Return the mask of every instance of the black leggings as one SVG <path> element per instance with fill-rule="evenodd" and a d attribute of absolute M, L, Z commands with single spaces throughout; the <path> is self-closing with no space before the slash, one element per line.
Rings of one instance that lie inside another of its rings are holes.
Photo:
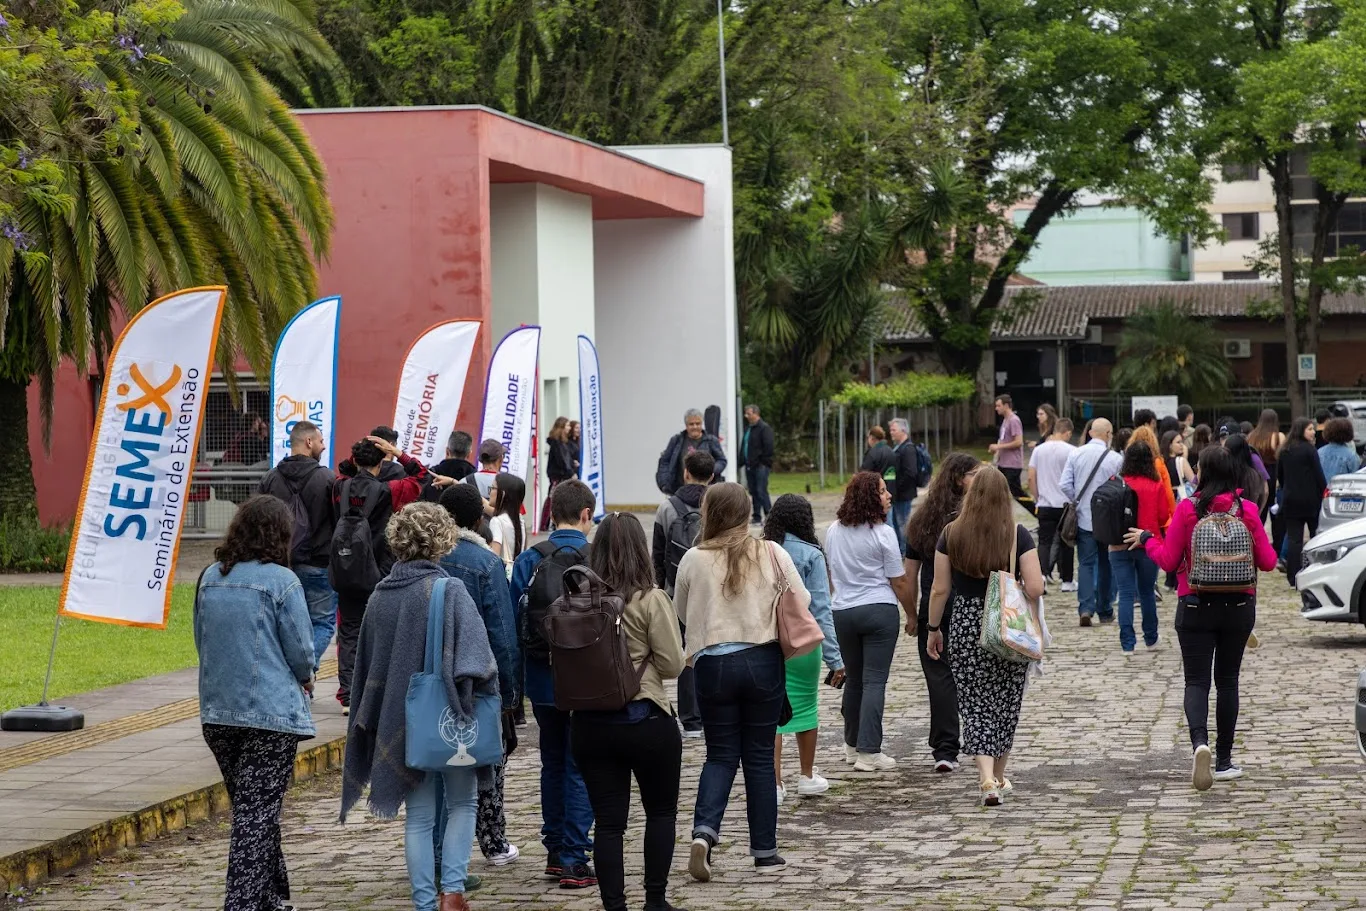
<path fill-rule="evenodd" d="M 1209 692 L 1211 687 L 1211 669 L 1217 694 L 1216 721 L 1217 728 L 1216 757 L 1220 766 L 1230 763 L 1239 710 L 1239 674 L 1247 639 L 1255 624 L 1255 594 L 1232 596 L 1185 596 L 1179 602 L 1175 619 L 1175 626 L 1182 654 L 1185 684 L 1184 707 L 1193 748 L 1208 743 Z"/>
<path fill-rule="evenodd" d="M 677 722 L 655 706 L 647 719 L 634 724 L 606 723 L 575 712 L 572 719 L 571 743 L 575 762 L 583 778 L 596 821 L 594 851 L 600 895 L 605 911 L 627 911 L 623 844 L 630 807 L 632 774 L 636 778 L 646 819 L 643 847 L 646 908 L 665 907 L 668 878 L 675 848 L 677 807 L 680 787 L 682 744 Z"/>

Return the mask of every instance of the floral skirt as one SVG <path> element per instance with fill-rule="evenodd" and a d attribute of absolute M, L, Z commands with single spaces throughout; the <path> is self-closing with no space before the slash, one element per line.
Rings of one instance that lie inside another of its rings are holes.
<path fill-rule="evenodd" d="M 963 754 L 1000 757 L 1011 750 L 1020 714 L 1029 664 L 1005 661 L 982 649 L 980 643 L 984 602 L 982 598 L 965 597 L 954 593 L 952 601 L 953 622 L 949 627 L 949 660 L 958 696 Z"/>

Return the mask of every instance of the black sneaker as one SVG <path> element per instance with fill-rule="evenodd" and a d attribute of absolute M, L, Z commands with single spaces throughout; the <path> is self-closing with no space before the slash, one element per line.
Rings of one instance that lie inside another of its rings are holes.
<path fill-rule="evenodd" d="M 543 876 L 548 879 L 559 880 L 564 872 L 564 868 L 558 855 L 549 853 Z"/>
<path fill-rule="evenodd" d="M 782 857 L 777 855 L 755 859 L 755 867 L 757 872 L 773 872 L 781 869 L 786 865 L 786 861 Z"/>
<path fill-rule="evenodd" d="M 1079 625 L 1082 627 L 1091 627 L 1093 622 L 1092 614 L 1081 614 L 1079 620 Z"/>
<path fill-rule="evenodd" d="M 558 884 L 561 889 L 578 889 L 589 888 L 597 885 L 597 878 L 591 866 L 586 863 L 579 863 L 564 868 Z"/>
<path fill-rule="evenodd" d="M 476 874 L 467 874 L 465 882 L 465 892 L 468 893 L 476 891 L 482 887 L 482 878 Z"/>

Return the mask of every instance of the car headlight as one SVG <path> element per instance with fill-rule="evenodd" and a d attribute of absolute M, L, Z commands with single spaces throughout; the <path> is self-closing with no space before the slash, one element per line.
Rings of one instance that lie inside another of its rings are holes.
<path fill-rule="evenodd" d="M 1334 544 L 1318 547 L 1305 552 L 1306 561 L 1310 564 L 1328 564 L 1338 562 L 1354 549 L 1366 543 L 1366 536 L 1362 536 L 1345 540 Z"/>

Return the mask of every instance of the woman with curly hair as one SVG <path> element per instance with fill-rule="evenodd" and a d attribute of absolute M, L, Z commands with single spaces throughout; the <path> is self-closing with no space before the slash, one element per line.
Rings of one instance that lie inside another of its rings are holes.
<path fill-rule="evenodd" d="M 947 654 L 931 659 L 926 650 L 930 596 L 934 578 L 934 548 L 943 530 L 958 514 L 962 501 L 982 463 L 975 456 L 954 451 L 943 459 L 920 506 L 912 515 L 906 530 L 905 568 L 913 599 L 918 601 L 918 621 L 915 628 L 921 665 L 926 681 L 930 706 L 929 743 L 936 773 L 953 772 L 958 766 L 960 739 L 957 694 Z M 949 627 L 951 615 L 947 609 L 940 623 L 941 629 Z"/>
<path fill-rule="evenodd" d="M 227 865 L 225 910 L 244 911 L 281 906 L 290 896 L 285 860 L 281 848 L 280 816 L 299 741 L 316 734 L 307 701 L 313 687 L 312 626 L 301 584 L 289 567 L 293 519 L 289 506 L 272 495 L 256 495 L 238 508 L 215 555 L 217 561 L 201 574 L 195 599 L 194 640 L 199 656 L 199 690 L 202 733 L 222 773 L 232 807 L 232 830 Z"/>
<path fill-rule="evenodd" d="M 705 882 L 711 878 L 711 851 L 718 841 L 737 769 L 743 764 L 750 849 L 758 873 L 781 868 L 785 863 L 777 848 L 777 807 L 773 765 L 773 745 L 785 696 L 783 651 L 779 643 L 774 601 L 781 577 L 800 598 L 810 597 L 794 563 L 784 549 L 749 535 L 752 502 L 742 485 L 722 482 L 709 487 L 702 501 L 700 542 L 684 554 L 677 569 L 674 606 L 685 629 L 685 653 L 694 668 L 707 754 L 698 785 L 688 869 L 694 878 Z"/>
<path fill-rule="evenodd" d="M 1002 659 L 980 646 L 985 600 L 992 572 L 1007 570 L 1021 579 L 1025 596 L 1033 602 L 1043 595 L 1044 582 L 1034 542 L 1028 531 L 1014 521 L 1010 487 L 1004 475 L 993 467 L 984 467 L 976 474 L 957 518 L 942 533 L 936 545 L 936 567 L 929 614 L 927 652 L 934 659 L 944 654 L 943 617 L 952 597 L 950 663 L 958 693 L 963 735 L 963 752 L 975 757 L 983 806 L 999 806 L 1014 789 L 1005 774 L 1021 710 L 1028 665 Z"/>
<path fill-rule="evenodd" d="M 907 631 L 914 633 L 916 624 L 915 601 L 894 530 L 885 524 L 892 497 L 881 477 L 871 472 L 859 472 L 849 482 L 835 520 L 826 533 L 826 552 L 832 577 L 834 626 L 847 673 L 842 702 L 846 761 L 859 771 L 889 771 L 896 768 L 896 760 L 882 751 L 885 693 L 894 651 L 901 627 L 897 605 L 904 607 Z"/>
<path fill-rule="evenodd" d="M 464 895 L 471 849 L 475 834 L 478 790 L 495 787 L 494 768 L 451 767 L 440 774 L 407 768 L 405 699 L 410 678 L 424 669 L 429 608 L 435 586 L 441 583 L 444 614 L 441 672 L 452 713 L 468 718 L 473 715 L 475 694 L 498 694 L 498 668 L 481 615 L 462 582 L 450 579 L 438 563 L 454 546 L 460 535 L 447 511 L 437 504 L 419 502 L 406 507 L 390 519 L 384 536 L 396 563 L 370 597 L 361 627 L 352 687 L 352 710 L 345 754 L 341 815 L 342 822 L 369 784 L 369 809 L 374 816 L 392 820 L 406 804 L 405 853 L 415 911 L 438 911 L 462 911 L 469 911 Z M 446 813 L 438 892 L 433 836 L 437 818 L 438 775 L 443 786 Z"/>
<path fill-rule="evenodd" d="M 786 797 L 782 768 L 782 739 L 784 734 L 794 734 L 797 742 L 800 770 L 797 794 L 802 797 L 816 796 L 829 790 L 829 781 L 817 774 L 814 764 L 818 735 L 818 695 L 822 660 L 829 669 L 830 686 L 841 687 L 845 677 L 844 664 L 835 634 L 830 603 L 829 571 L 815 531 L 812 505 L 802 496 L 786 493 L 776 500 L 764 524 L 763 538 L 783 548 L 791 557 L 811 596 L 809 609 L 824 633 L 824 644 L 809 654 L 786 661 L 786 691 L 793 713 L 791 721 L 779 727 L 774 748 L 775 772 L 779 805 Z"/>

